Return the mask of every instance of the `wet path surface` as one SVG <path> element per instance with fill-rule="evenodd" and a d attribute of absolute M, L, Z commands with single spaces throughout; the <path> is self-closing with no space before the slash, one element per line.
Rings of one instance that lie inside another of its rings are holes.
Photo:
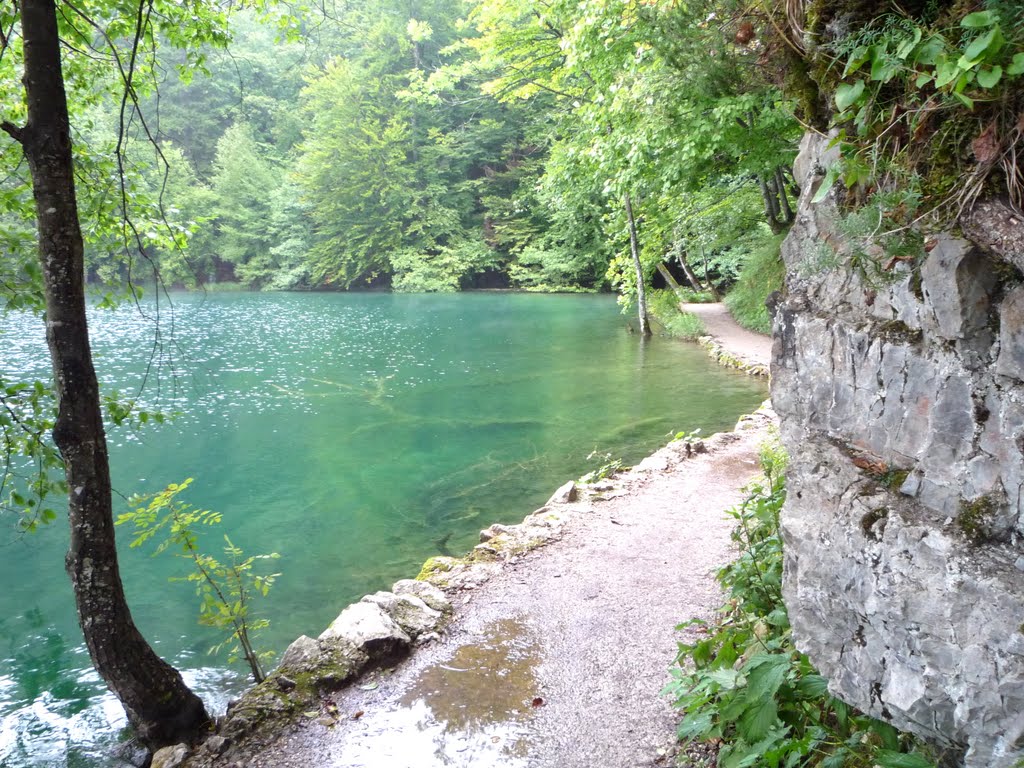
<path fill-rule="evenodd" d="M 741 499 L 741 486 L 756 477 L 756 447 L 765 437 L 763 423 L 759 428 L 716 439 L 712 452 L 687 459 L 667 448 L 622 477 L 601 498 L 576 503 L 562 539 L 525 556 L 480 587 L 453 595 L 457 617 L 442 638 L 420 649 L 394 670 L 376 672 L 334 697 L 323 716 L 282 736 L 271 748 L 245 762 L 245 766 L 333 766 L 337 768 L 432 768 L 436 766 L 526 768 L 626 768 L 673 765 L 677 717 L 659 693 L 667 679 L 681 634 L 673 626 L 691 617 L 709 617 L 722 598 L 711 574 L 731 558 L 730 523 L 722 512 Z"/>

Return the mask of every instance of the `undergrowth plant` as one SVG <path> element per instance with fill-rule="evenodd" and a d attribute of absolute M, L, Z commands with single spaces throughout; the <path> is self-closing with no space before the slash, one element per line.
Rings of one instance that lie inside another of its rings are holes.
<path fill-rule="evenodd" d="M 648 296 L 648 310 L 659 322 L 663 326 L 665 335 L 681 339 L 694 340 L 706 333 L 701 319 L 695 315 L 682 311 L 679 306 L 680 300 L 673 290 L 662 289 L 651 291 Z"/>
<path fill-rule="evenodd" d="M 961 214 L 987 188 L 1007 194 L 1016 207 L 1024 206 L 1024 49 L 1024 8 L 1019 3 L 987 0 L 983 9 L 956 16 L 957 5 L 946 12 L 936 5 L 917 18 L 902 12 L 885 14 L 832 45 L 836 69 L 842 68 L 834 93 L 841 159 L 831 167 L 814 200 L 819 202 L 838 178 L 862 197 L 861 204 L 875 189 L 922 188 L 924 211 L 941 221 Z M 898 214 L 889 229 L 901 228 L 899 208 L 881 208 Z"/>
<path fill-rule="evenodd" d="M 190 562 L 192 571 L 183 577 L 173 577 L 171 581 L 186 581 L 194 585 L 200 601 L 199 623 L 228 633 L 226 638 L 209 649 L 209 653 L 218 653 L 227 648 L 229 664 L 244 659 L 256 684 L 266 679 L 261 661 L 273 652 L 258 652 L 253 645 L 255 635 L 270 624 L 267 619 L 255 617 L 252 612 L 252 601 L 259 596 L 266 597 L 279 573 L 258 574 L 255 569 L 260 562 L 279 558 L 277 553 L 247 556 L 225 534 L 224 559 L 220 560 L 199 550 L 199 530 L 222 522 L 221 513 L 194 508 L 176 498 L 193 482 L 190 477 L 181 483 L 168 485 L 163 491 L 147 496 L 133 496 L 128 502 L 135 508 L 118 516 L 116 525 L 131 524 L 135 533 L 129 547 L 137 548 L 160 535 L 153 556 L 174 548 L 177 556 Z"/>
<path fill-rule="evenodd" d="M 776 235 L 765 239 L 752 249 L 735 285 L 725 298 L 725 303 L 734 319 L 743 327 L 764 334 L 770 334 L 772 320 L 765 303 L 771 292 L 782 290 L 785 274 L 785 267 L 782 260 L 780 250 L 784 235 Z"/>
<path fill-rule="evenodd" d="M 587 461 L 592 461 L 596 460 L 601 462 L 599 466 L 593 470 L 581 476 L 580 483 L 589 484 L 610 478 L 627 468 L 620 458 L 614 458 L 612 454 L 607 452 L 603 453 L 596 450 L 586 456 Z"/>
<path fill-rule="evenodd" d="M 728 513 L 737 523 L 732 537 L 740 547 L 740 557 L 722 569 L 717 577 L 729 597 L 713 623 L 693 619 L 680 625 L 677 629 L 697 629 L 704 637 L 693 643 L 681 643 L 672 682 L 664 689 L 684 715 L 678 732 L 681 740 L 719 743 L 717 765 L 722 768 L 819 766 L 823 768 L 934 768 L 936 763 L 909 738 L 887 724 L 864 715 L 828 694 L 828 682 L 794 646 L 788 616 L 781 594 L 783 553 L 778 520 L 786 496 L 783 475 L 785 455 L 779 447 L 762 448 L 763 481 L 750 486 L 748 498 Z"/>

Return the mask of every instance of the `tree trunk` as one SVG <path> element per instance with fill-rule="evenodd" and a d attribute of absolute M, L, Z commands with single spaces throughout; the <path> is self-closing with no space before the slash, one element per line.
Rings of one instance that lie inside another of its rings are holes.
<path fill-rule="evenodd" d="M 703 244 L 701 244 L 701 257 L 702 257 L 705 279 L 708 289 L 716 302 L 721 301 L 721 297 L 710 277 L 708 259 Z"/>
<path fill-rule="evenodd" d="M 673 231 L 673 251 L 688 281 L 695 291 L 699 293 L 705 290 L 697 277 L 690 267 L 687 260 L 685 252 L 682 246 L 682 242 L 677 229 Z"/>
<path fill-rule="evenodd" d="M 668 269 L 664 262 L 659 262 L 655 267 L 665 281 L 667 286 L 675 293 L 678 300 L 683 302 L 682 288 Z"/>
<path fill-rule="evenodd" d="M 643 270 L 640 258 L 640 250 L 637 229 L 630 196 L 627 192 L 624 199 L 625 209 L 627 217 L 631 254 L 636 273 L 638 313 L 640 326 L 640 334 L 645 337 L 652 335 L 648 319 L 647 306 Z"/>
<path fill-rule="evenodd" d="M 782 205 L 782 221 L 787 226 L 793 223 L 795 216 L 788 199 L 783 168 L 780 165 L 775 172 L 775 183 L 779 199 Z"/>
<path fill-rule="evenodd" d="M 762 175 L 758 175 L 757 180 L 764 200 L 766 219 L 773 234 L 780 234 L 783 228 L 779 221 L 778 200 L 771 187 L 774 185 L 774 177 L 770 177 L 771 182 L 771 186 Z"/>
<path fill-rule="evenodd" d="M 120 579 L 114 533 L 108 459 L 97 381 L 89 347 L 84 290 L 83 244 L 75 195 L 69 122 L 54 0 L 21 0 L 21 14 L 24 45 L 24 82 L 28 103 L 28 119 L 23 129 L 5 123 L 3 128 L 21 143 L 31 171 L 38 226 L 39 252 L 45 284 L 47 339 L 53 366 L 58 415 L 52 435 L 64 461 L 69 491 L 70 548 L 65 563 L 74 591 L 79 619 L 94 666 L 122 703 L 139 738 L 151 749 L 189 739 L 210 720 L 200 699 L 186 687 L 177 671 L 157 656 L 133 624 Z"/>

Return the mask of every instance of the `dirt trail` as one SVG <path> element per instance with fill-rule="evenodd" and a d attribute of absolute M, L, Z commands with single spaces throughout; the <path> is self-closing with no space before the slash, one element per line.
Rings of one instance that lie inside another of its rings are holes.
<path fill-rule="evenodd" d="M 721 303 L 680 304 L 682 311 L 696 315 L 703 321 L 707 334 L 711 336 L 730 354 L 744 361 L 769 367 L 771 359 L 771 351 L 772 341 L 771 337 L 750 331 L 739 326 L 729 313 L 725 305 Z"/>
<path fill-rule="evenodd" d="M 709 617 L 722 598 L 711 574 L 731 558 L 730 522 L 722 512 L 742 499 L 739 489 L 757 475 L 756 454 L 770 420 L 758 415 L 744 430 L 708 439 L 709 452 L 688 457 L 681 443 L 662 449 L 633 470 L 609 481 L 607 489 L 566 506 L 571 511 L 561 538 L 512 562 L 483 586 L 454 595 L 455 620 L 441 638 L 421 648 L 392 672 L 378 673 L 335 696 L 332 717 L 305 720 L 305 726 L 282 735 L 271 748 L 245 761 L 246 767 L 431 768 L 435 766 L 525 768 L 621 768 L 673 765 L 675 714 L 659 693 L 667 678 L 680 634 L 673 625 L 691 617 Z"/>

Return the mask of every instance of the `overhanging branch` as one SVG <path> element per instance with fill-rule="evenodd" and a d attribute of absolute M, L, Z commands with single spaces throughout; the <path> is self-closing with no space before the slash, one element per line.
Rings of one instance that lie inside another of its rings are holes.
<path fill-rule="evenodd" d="M 23 130 L 9 121 L 2 121 L 0 124 L 0 128 L 9 135 L 16 141 L 19 143 L 23 143 Z"/>

